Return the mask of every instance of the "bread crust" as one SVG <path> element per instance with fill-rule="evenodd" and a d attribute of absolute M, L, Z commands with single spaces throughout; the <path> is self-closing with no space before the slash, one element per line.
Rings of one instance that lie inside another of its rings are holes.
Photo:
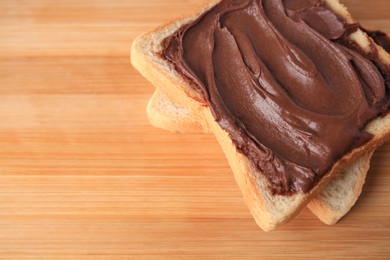
<path fill-rule="evenodd" d="M 334 164 L 332 168 L 311 191 L 305 194 L 297 193 L 289 196 L 279 195 L 273 195 L 268 188 L 268 180 L 260 173 L 249 159 L 237 151 L 227 132 L 220 127 L 202 98 L 201 94 L 195 91 L 186 81 L 167 61 L 161 58 L 159 54 L 162 50 L 161 42 L 169 35 L 173 33 L 181 26 L 196 18 L 219 1 L 213 1 L 197 12 L 184 18 L 162 26 L 153 31 L 139 37 L 133 42 L 131 53 L 131 62 L 143 75 L 170 98 L 177 100 L 180 104 L 186 104 L 189 110 L 196 115 L 204 119 L 205 124 L 216 137 L 224 152 L 233 171 L 236 180 L 243 194 L 244 199 L 257 224 L 265 231 L 272 230 L 296 216 L 300 211 L 330 180 L 339 174 L 354 161 L 366 153 L 371 152 L 390 138 L 390 115 L 373 120 L 365 129 L 374 135 L 371 141 L 364 145 L 351 151 Z M 350 38 L 365 49 L 365 44 L 371 40 L 359 30 Z M 335 0 L 327 0 L 327 2 L 336 13 L 344 8 Z M 388 66 L 390 59 L 386 55 L 383 60 Z"/>

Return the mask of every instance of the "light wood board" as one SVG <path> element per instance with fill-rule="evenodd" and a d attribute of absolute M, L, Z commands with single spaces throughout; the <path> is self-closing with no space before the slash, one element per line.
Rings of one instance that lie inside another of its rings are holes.
<path fill-rule="evenodd" d="M 132 68 L 129 62 L 130 44 L 136 36 L 168 20 L 189 12 L 199 5 L 198 1 L 158 0 L 145 1 L 119 0 L 1 0 L 0 7 L 0 259 L 144 259 L 155 258 L 178 259 L 189 257 L 231 259 L 269 259 L 287 256 L 291 259 L 345 258 L 390 259 L 390 144 L 385 145 L 375 153 L 363 194 L 348 216 L 334 226 L 325 226 L 306 209 L 290 224 L 272 233 L 265 233 L 257 227 L 245 206 L 223 154 L 213 137 L 199 134 L 179 135 L 150 127 L 145 114 L 146 103 L 154 88 Z M 390 0 L 344 0 L 353 15 L 365 26 L 390 32 Z"/>

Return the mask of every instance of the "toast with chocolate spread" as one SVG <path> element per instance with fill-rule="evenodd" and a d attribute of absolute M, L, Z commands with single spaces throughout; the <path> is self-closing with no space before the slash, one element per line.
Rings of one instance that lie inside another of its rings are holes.
<path fill-rule="evenodd" d="M 271 230 L 293 218 L 326 184 L 360 157 L 370 153 L 379 145 L 389 139 L 390 121 L 389 114 L 389 58 L 386 52 L 375 44 L 351 19 L 345 8 L 336 1 L 273 1 L 249 1 L 214 1 L 196 14 L 168 24 L 138 38 L 133 42 L 131 59 L 134 66 L 149 80 L 171 98 L 187 104 L 188 109 L 198 117 L 203 119 L 207 127 L 216 137 L 224 151 L 249 209 L 260 227 L 265 230 Z"/>

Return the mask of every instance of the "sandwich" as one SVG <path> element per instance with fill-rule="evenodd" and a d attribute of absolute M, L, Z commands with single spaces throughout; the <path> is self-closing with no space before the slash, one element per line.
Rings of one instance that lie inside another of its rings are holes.
<path fill-rule="evenodd" d="M 131 62 L 157 89 L 161 96 L 187 111 L 202 130 L 214 134 L 225 154 L 248 207 L 258 225 L 265 231 L 270 231 L 289 221 L 309 203 L 311 210 L 321 215 L 321 210 L 315 202 L 325 188 L 337 186 L 336 178 L 350 169 L 359 176 L 358 185 L 362 186 L 370 157 L 374 150 L 390 138 L 390 56 L 351 17 L 346 8 L 336 0 L 241 0 L 224 0 L 211 2 L 193 14 L 169 23 L 139 37 L 132 43 Z M 346 185 L 349 180 L 340 180 L 341 186 Z M 331 194 L 339 192 L 337 187 Z"/>

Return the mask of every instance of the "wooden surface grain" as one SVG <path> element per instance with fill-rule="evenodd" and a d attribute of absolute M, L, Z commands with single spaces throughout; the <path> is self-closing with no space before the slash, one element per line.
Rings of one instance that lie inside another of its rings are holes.
<path fill-rule="evenodd" d="M 348 216 L 334 226 L 327 226 L 321 223 L 306 209 L 290 224 L 272 233 L 265 233 L 257 227 L 244 204 L 226 161 L 214 138 L 199 134 L 182 135 L 169 133 L 150 126 L 145 115 L 146 104 L 154 88 L 129 65 L 130 42 L 139 34 L 173 18 L 189 12 L 199 5 L 198 1 L 66 0 L 2 0 L 0 11 L 0 259 L 139 259 L 162 258 L 170 259 L 195 258 L 273 259 L 288 256 L 293 259 L 340 258 L 390 259 L 390 144 L 386 144 L 375 153 L 363 194 Z M 390 33 L 390 0 L 344 0 L 353 15 L 368 27 L 381 29 Z"/>

